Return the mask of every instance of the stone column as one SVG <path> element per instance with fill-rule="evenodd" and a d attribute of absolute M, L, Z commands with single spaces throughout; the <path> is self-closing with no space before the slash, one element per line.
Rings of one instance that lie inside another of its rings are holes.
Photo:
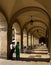
<path fill-rule="evenodd" d="M 49 51 L 50 57 L 51 58 L 51 23 L 49 24 L 49 39 L 48 40 L 50 41 L 48 42 L 48 51 Z M 51 21 L 50 21 L 51 22 Z"/>
<path fill-rule="evenodd" d="M 31 41 L 30 39 L 31 45 L 31 49 L 32 47 L 32 34 L 31 37 Z"/>
<path fill-rule="evenodd" d="M 28 42 L 29 46 L 31 46 L 30 37 L 30 35 L 28 35 Z"/>
<path fill-rule="evenodd" d="M 21 30 L 21 52 L 23 52 L 23 30 Z"/>
<path fill-rule="evenodd" d="M 27 48 L 28 46 L 28 32 L 27 34 Z"/>
<path fill-rule="evenodd" d="M 34 45 L 33 42 L 34 44 L 33 39 L 33 34 L 32 36 L 32 47 L 34 47 Z"/>
<path fill-rule="evenodd" d="M 49 38 L 48 34 L 48 30 L 46 30 L 46 44 L 48 49 L 48 36 Z"/>
<path fill-rule="evenodd" d="M 12 28 L 11 24 L 8 24 L 8 28 L 7 37 L 8 42 L 7 45 L 7 59 L 10 59 L 10 44 L 12 41 Z"/>
<path fill-rule="evenodd" d="M 15 46 L 17 42 L 16 39 L 16 29 L 14 30 L 15 32 Z"/>
<path fill-rule="evenodd" d="M 34 35 L 33 37 L 33 48 L 34 46 Z"/>

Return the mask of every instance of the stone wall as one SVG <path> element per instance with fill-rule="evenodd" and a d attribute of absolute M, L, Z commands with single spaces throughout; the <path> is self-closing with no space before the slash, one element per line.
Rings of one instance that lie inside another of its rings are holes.
<path fill-rule="evenodd" d="M 0 42 L 1 47 L 0 50 L 0 56 L 3 57 L 7 57 L 7 32 L 5 31 L 1 31 L 0 39 L 1 37 Z"/>

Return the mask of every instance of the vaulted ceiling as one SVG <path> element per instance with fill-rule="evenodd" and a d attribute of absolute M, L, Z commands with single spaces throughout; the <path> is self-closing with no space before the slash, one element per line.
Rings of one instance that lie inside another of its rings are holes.
<path fill-rule="evenodd" d="M 9 20 L 12 19 L 16 18 L 19 22 L 20 23 L 22 28 L 24 28 L 22 27 L 26 28 L 27 32 L 31 32 L 30 33 L 36 36 L 40 36 L 38 37 L 42 36 L 46 36 L 46 31 L 48 30 L 49 26 L 49 21 L 50 23 L 49 19 L 51 16 L 51 6 L 50 8 L 51 4 L 51 0 L 0 0 L 0 6 L 3 10 L 7 16 Z M 33 20 L 33 24 L 30 23 L 30 20 Z M 38 29 L 38 33 L 37 31 Z M 31 18 L 31 16 L 32 16 L 32 17 Z M 12 22 L 12 21 L 11 20 L 11 22 Z"/>

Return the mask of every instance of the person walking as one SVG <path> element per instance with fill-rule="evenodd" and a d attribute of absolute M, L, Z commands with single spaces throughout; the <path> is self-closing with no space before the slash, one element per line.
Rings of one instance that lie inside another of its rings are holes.
<path fill-rule="evenodd" d="M 19 46 L 19 42 L 17 42 L 16 47 L 16 59 L 19 60 L 20 58 Z"/>

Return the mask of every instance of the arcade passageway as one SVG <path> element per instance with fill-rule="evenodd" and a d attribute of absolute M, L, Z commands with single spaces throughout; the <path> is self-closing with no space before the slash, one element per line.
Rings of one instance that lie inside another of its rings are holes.
<path fill-rule="evenodd" d="M 38 60 L 42 61 L 41 60 L 45 61 L 49 61 L 51 58 L 51 6 L 50 8 L 51 4 L 51 0 L 46 1 L 48 0 L 3 0 L 5 1 L 0 0 L 0 58 L 5 58 L 9 59 L 10 55 L 10 43 L 13 42 L 15 43 L 15 46 L 18 41 L 19 41 L 20 59 L 21 58 L 25 58 L 27 61 L 27 59 L 30 60 Z M 15 58 L 15 53 L 14 51 L 13 57 Z"/>

